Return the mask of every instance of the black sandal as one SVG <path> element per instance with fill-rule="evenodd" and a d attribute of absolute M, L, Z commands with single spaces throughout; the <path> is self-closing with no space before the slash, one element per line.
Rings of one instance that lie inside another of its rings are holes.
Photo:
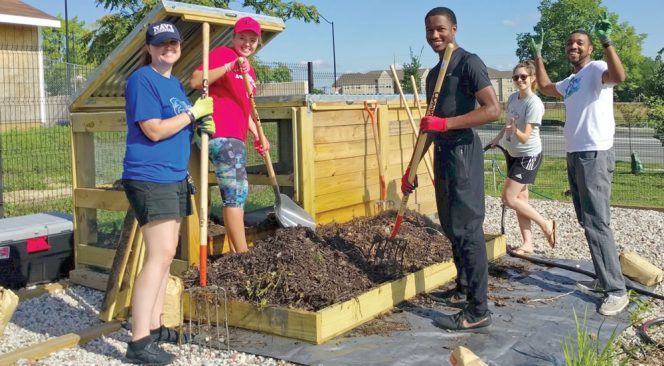
<path fill-rule="evenodd" d="M 478 321 L 472 321 L 467 318 L 464 310 L 451 315 L 445 315 L 438 317 L 433 320 L 435 325 L 450 332 L 455 331 L 463 332 L 468 331 L 480 333 L 485 333 L 489 331 L 488 326 L 492 324 L 491 314 L 489 314 Z M 477 323 L 466 328 L 463 323 L 465 319 L 470 323 Z"/>

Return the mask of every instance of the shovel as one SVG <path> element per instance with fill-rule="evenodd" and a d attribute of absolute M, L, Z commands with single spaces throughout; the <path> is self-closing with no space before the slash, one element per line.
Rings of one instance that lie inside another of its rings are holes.
<path fill-rule="evenodd" d="M 277 182 L 270 156 L 268 151 L 263 157 L 267 170 L 270 182 L 273 188 L 275 196 L 275 215 L 279 224 L 283 227 L 288 227 L 303 226 L 315 230 L 315 222 L 311 215 L 285 195 L 280 193 L 279 186 Z M 243 73 L 243 77 L 252 108 L 251 113 L 257 128 L 260 140 L 262 145 L 266 147 L 266 140 L 257 110 L 251 84 L 247 73 Z M 240 62 L 244 62 L 242 58 Z"/>

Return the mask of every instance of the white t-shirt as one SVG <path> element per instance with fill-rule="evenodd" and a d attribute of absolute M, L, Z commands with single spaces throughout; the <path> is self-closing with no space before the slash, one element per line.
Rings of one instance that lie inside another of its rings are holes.
<path fill-rule="evenodd" d="M 555 84 L 557 91 L 563 95 L 566 108 L 566 120 L 564 131 L 567 152 L 592 151 L 602 151 L 612 148 L 615 129 L 615 123 L 613 109 L 613 83 L 602 83 L 602 75 L 608 68 L 607 63 L 603 61 L 591 61 L 578 72 Z"/>
<path fill-rule="evenodd" d="M 519 98 L 519 92 L 515 92 L 508 97 L 506 116 L 508 120 L 514 118 L 516 119 L 515 125 L 520 131 L 524 131 L 527 124 L 533 124 L 533 129 L 526 143 L 521 144 L 515 136 L 503 136 L 503 145 L 512 157 L 519 157 L 536 156 L 541 153 L 542 148 L 539 130 L 544 113 L 544 106 L 540 98 L 534 94 L 530 94 L 523 99 Z"/>

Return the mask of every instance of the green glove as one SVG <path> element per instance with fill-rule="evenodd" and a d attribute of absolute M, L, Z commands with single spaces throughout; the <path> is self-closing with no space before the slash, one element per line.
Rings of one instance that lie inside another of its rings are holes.
<path fill-rule="evenodd" d="M 605 11 L 603 15 L 595 25 L 595 32 L 598 37 L 603 44 L 609 42 L 610 42 L 610 35 L 612 31 L 612 25 L 610 21 L 606 12 Z"/>
<path fill-rule="evenodd" d="M 541 52 L 543 45 L 544 33 L 543 29 L 540 29 L 540 33 L 530 37 L 529 42 L 531 50 L 533 54 L 533 59 L 541 58 Z"/>
<path fill-rule="evenodd" d="M 210 136 L 214 134 L 216 130 L 216 127 L 214 121 L 210 115 L 196 121 L 196 126 L 193 135 L 193 140 L 200 148 L 201 140 L 201 131 L 207 134 Z"/>
<path fill-rule="evenodd" d="M 193 114 L 195 121 L 203 117 L 211 115 L 213 111 L 213 103 L 212 98 L 209 97 L 204 99 L 198 98 L 194 104 L 189 110 Z"/>
<path fill-rule="evenodd" d="M 197 131 L 202 132 L 203 132 L 209 135 L 213 135 L 215 133 L 216 129 L 215 123 L 211 116 L 206 116 L 196 121 L 197 123 Z"/>

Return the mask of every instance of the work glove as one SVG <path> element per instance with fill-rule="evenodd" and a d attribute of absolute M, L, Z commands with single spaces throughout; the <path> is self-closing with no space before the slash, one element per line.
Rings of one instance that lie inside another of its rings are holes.
<path fill-rule="evenodd" d="M 612 25 L 610 21 L 606 12 L 602 16 L 595 25 L 595 32 L 602 44 L 610 42 L 610 35 L 612 31 Z"/>
<path fill-rule="evenodd" d="M 248 73 L 250 69 L 249 62 L 245 61 L 247 60 L 242 58 L 237 58 L 237 59 L 233 61 L 226 64 L 225 67 L 226 71 L 232 71 L 238 74 L 243 74 Z"/>
<path fill-rule="evenodd" d="M 445 132 L 448 130 L 447 125 L 447 118 L 442 117 L 430 116 L 426 116 L 421 119 L 420 126 L 420 132 Z"/>
<path fill-rule="evenodd" d="M 541 58 L 541 53 L 543 45 L 544 34 L 544 30 L 542 29 L 541 28 L 539 34 L 536 34 L 531 37 L 530 36 L 529 43 L 530 47 L 533 54 L 533 59 Z"/>
<path fill-rule="evenodd" d="M 196 127 L 194 131 L 193 138 L 195 143 L 200 146 L 201 140 L 201 132 L 205 133 L 211 136 L 215 133 L 216 129 L 215 122 L 211 116 L 207 116 L 196 121 Z"/>
<path fill-rule="evenodd" d="M 208 97 L 203 99 L 199 97 L 196 101 L 192 107 L 190 107 L 188 111 L 193 115 L 195 121 L 207 116 L 211 115 L 213 111 L 213 103 L 212 98 Z"/>
<path fill-rule="evenodd" d="M 414 180 L 413 184 L 409 184 L 408 178 L 410 174 L 410 168 L 407 168 L 401 180 L 401 188 L 402 194 L 407 195 L 411 194 L 418 186 L 418 179 L 416 174 Z"/>
<path fill-rule="evenodd" d="M 258 137 L 254 139 L 254 148 L 257 153 L 262 156 L 266 156 L 265 155 L 268 151 L 270 147 L 270 144 L 266 137 L 266 146 L 263 146 L 259 137 Z"/>

